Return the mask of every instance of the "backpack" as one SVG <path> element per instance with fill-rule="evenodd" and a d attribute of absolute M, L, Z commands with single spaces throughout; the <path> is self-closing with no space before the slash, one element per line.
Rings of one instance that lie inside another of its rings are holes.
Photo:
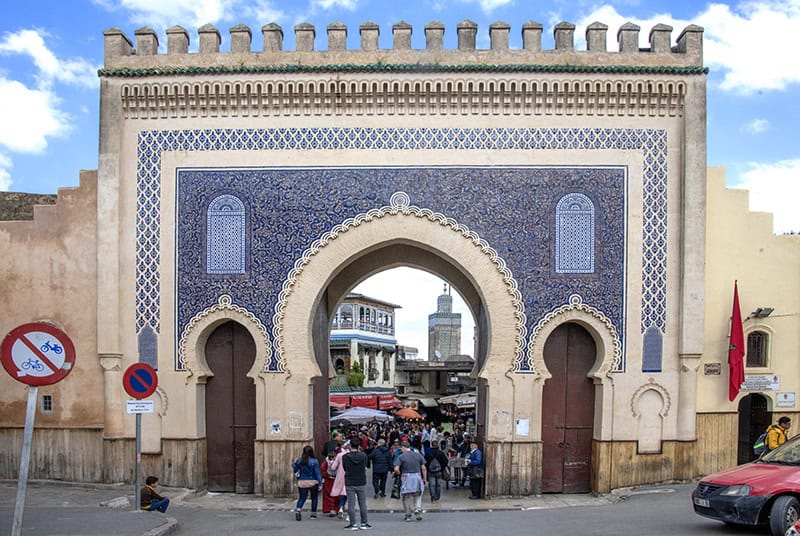
<path fill-rule="evenodd" d="M 335 477 L 337 473 L 337 470 L 332 469 L 331 464 L 332 460 L 328 459 L 327 462 L 326 467 L 326 471 L 329 477 Z"/>
<path fill-rule="evenodd" d="M 768 433 L 772 426 L 769 426 L 767 430 L 759 436 L 753 446 L 754 453 L 759 456 L 769 451 L 769 448 L 766 439 Z"/>
<path fill-rule="evenodd" d="M 442 467 L 439 461 L 436 457 L 433 457 L 429 464 L 428 468 L 431 474 L 438 474 L 442 471 Z"/>

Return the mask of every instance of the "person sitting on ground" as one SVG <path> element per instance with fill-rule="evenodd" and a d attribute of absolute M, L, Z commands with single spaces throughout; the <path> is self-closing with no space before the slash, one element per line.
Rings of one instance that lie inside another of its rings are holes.
<path fill-rule="evenodd" d="M 169 505 L 169 499 L 159 494 L 156 489 L 159 478 L 153 476 L 148 476 L 145 481 L 145 486 L 141 489 L 140 493 L 141 509 L 147 511 L 157 511 L 165 513 Z"/>

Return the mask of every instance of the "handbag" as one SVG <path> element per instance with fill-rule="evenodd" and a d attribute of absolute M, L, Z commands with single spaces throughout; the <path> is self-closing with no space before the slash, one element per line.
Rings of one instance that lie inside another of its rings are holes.
<path fill-rule="evenodd" d="M 391 493 L 391 498 L 396 499 L 401 499 L 400 492 L 401 484 L 401 480 L 399 476 L 395 474 L 393 481 Z"/>
<path fill-rule="evenodd" d="M 298 488 L 313 488 L 318 486 L 319 484 L 317 480 L 311 479 L 298 479 L 297 484 Z"/>
<path fill-rule="evenodd" d="M 451 480 L 451 472 L 449 466 L 445 466 L 442 471 L 442 480 L 443 478 L 446 482 L 447 481 Z"/>

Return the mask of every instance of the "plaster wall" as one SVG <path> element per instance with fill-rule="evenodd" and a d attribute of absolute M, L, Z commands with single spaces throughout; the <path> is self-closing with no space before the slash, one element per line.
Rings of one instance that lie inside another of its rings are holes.
<path fill-rule="evenodd" d="M 96 298 L 96 173 L 82 172 L 79 187 L 60 189 L 56 205 L 34 207 L 34 221 L 0 222 L 0 294 L 3 300 L 3 314 L 0 318 L 0 331 L 4 334 L 22 324 L 38 321 L 50 321 L 60 326 L 75 344 L 76 356 L 74 369 L 65 379 L 55 385 L 39 387 L 39 395 L 49 394 L 53 395 L 54 409 L 52 413 L 37 414 L 36 424 L 42 426 L 97 426 L 103 423 L 102 405 L 103 393 L 100 368 L 94 350 L 97 327 L 97 317 L 93 304 Z M 4 372 L 0 377 L 0 416 L 1 425 L 21 426 L 25 422 L 26 385 L 13 380 Z"/>
<path fill-rule="evenodd" d="M 798 406 L 780 408 L 776 407 L 776 392 L 797 393 L 800 389 L 800 377 L 797 373 L 797 362 L 800 355 L 800 252 L 800 235 L 774 235 L 772 214 L 749 211 L 748 191 L 725 188 L 725 173 L 723 168 L 708 168 L 708 245 L 706 285 L 706 348 L 702 364 L 721 364 L 721 375 L 707 375 L 700 371 L 698 378 L 698 413 L 737 412 L 739 400 L 750 392 L 742 391 L 734 401 L 728 402 L 728 352 L 734 281 L 738 281 L 739 296 L 745 337 L 754 330 L 763 330 L 769 334 L 768 364 L 763 368 L 746 367 L 745 374 L 776 375 L 780 377 L 780 390 L 761 392 L 770 402 L 770 411 L 798 412 Z M 774 307 L 774 312 L 766 318 L 747 318 L 757 307 Z"/>
<path fill-rule="evenodd" d="M 81 174 L 79 187 L 59 189 L 56 205 L 34 207 L 34 220 L 0 222 L 0 293 L 3 303 L 3 313 L 0 317 L 0 333 L 5 334 L 22 324 L 38 321 L 54 322 L 67 334 L 75 345 L 76 355 L 73 371 L 59 383 L 39 387 L 30 478 L 58 478 L 83 481 L 101 481 L 102 473 L 98 460 L 102 460 L 103 400 L 105 394 L 101 367 L 95 350 L 98 326 L 95 304 L 97 299 L 96 280 L 97 275 L 96 222 L 97 183 L 96 172 L 84 170 Z M 15 478 L 18 470 L 26 411 L 27 387 L 2 371 L 0 375 L 0 451 L 4 460 L 0 473 L 1 478 Z M 43 395 L 52 395 L 52 412 L 45 413 L 40 410 Z"/>

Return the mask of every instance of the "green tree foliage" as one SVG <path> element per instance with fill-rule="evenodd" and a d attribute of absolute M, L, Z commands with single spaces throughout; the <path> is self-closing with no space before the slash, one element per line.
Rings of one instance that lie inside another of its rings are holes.
<path fill-rule="evenodd" d="M 349 376 L 349 385 L 356 387 L 363 387 L 365 376 L 361 370 L 359 362 L 357 360 L 353 362 Z"/>

